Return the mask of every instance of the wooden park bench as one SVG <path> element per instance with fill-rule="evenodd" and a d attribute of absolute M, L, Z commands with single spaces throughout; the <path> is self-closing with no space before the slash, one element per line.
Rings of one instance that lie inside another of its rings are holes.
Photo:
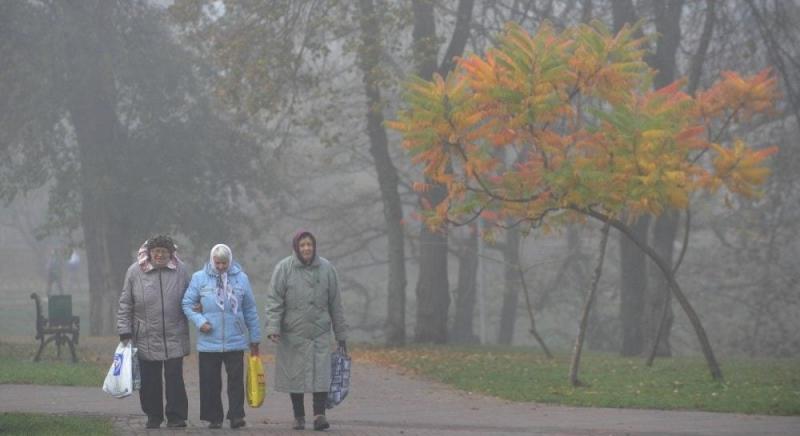
<path fill-rule="evenodd" d="M 61 346 L 65 343 L 69 345 L 73 363 L 77 363 L 75 348 L 79 340 L 80 321 L 78 316 L 72 315 L 72 304 L 71 295 L 55 295 L 48 298 L 48 318 L 44 318 L 41 303 L 41 299 L 36 293 L 32 293 L 29 297 L 35 301 L 36 315 L 36 339 L 40 340 L 40 346 L 33 361 L 39 361 L 44 348 L 48 343 L 55 342 L 57 347 L 57 356 L 61 358 Z"/>

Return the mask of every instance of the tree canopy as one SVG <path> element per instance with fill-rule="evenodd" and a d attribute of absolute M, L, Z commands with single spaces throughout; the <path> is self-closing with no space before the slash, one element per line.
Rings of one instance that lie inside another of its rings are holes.
<path fill-rule="evenodd" d="M 389 125 L 403 134 L 405 148 L 431 181 L 447 187 L 447 198 L 435 208 L 424 210 L 426 222 L 434 228 L 449 223 L 464 223 L 478 216 L 504 226 L 512 220 L 548 226 L 592 210 L 614 217 L 658 214 L 669 208 L 686 208 L 694 191 L 725 188 L 731 193 L 753 197 L 769 173 L 763 159 L 777 151 L 776 147 L 756 148 L 739 138 L 723 142 L 724 133 L 733 121 L 743 121 L 770 110 L 776 98 L 775 80 L 768 69 L 749 77 L 726 71 L 715 85 L 693 97 L 682 91 L 683 79 L 657 90 L 649 89 L 655 72 L 643 61 L 643 38 L 635 38 L 635 27 L 626 26 L 615 36 L 599 22 L 558 31 L 546 24 L 533 36 L 512 23 L 486 56 L 471 55 L 460 60 L 457 70 L 445 78 L 437 76 L 432 80 L 413 79 L 407 86 L 406 109 Z M 497 151 L 512 150 L 513 162 Z M 430 189 L 425 183 L 416 183 L 416 189 Z"/>

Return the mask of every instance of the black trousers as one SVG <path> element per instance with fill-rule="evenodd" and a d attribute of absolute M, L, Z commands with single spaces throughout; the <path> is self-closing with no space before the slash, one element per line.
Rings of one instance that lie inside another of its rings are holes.
<path fill-rule="evenodd" d="M 325 415 L 325 406 L 328 392 L 313 392 L 313 409 L 314 415 Z M 291 393 L 290 396 L 292 403 L 294 415 L 296 417 L 305 417 L 304 398 L 304 393 Z"/>
<path fill-rule="evenodd" d="M 149 361 L 140 359 L 141 386 L 139 392 L 142 411 L 150 418 L 163 422 L 165 415 L 169 422 L 187 419 L 188 411 L 188 401 L 183 378 L 183 357 L 161 361 Z M 166 389 L 166 409 L 163 404 L 162 371 L 163 369 L 163 379 Z"/>
<path fill-rule="evenodd" d="M 224 363 L 227 376 L 227 384 L 228 406 L 227 419 L 243 418 L 245 416 L 244 407 L 245 392 L 244 387 L 244 364 L 243 359 L 244 351 L 232 351 L 228 352 L 199 352 L 200 420 L 212 422 L 222 422 L 224 417 L 221 396 L 222 385 L 221 368 Z"/>

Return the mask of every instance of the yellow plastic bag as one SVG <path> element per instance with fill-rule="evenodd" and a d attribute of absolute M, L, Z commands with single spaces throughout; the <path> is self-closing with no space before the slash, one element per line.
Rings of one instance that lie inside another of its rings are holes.
<path fill-rule="evenodd" d="M 246 377 L 246 395 L 248 406 L 255 408 L 261 406 L 264 400 L 266 391 L 264 367 L 260 356 L 250 355 L 248 359 L 248 365 Z"/>

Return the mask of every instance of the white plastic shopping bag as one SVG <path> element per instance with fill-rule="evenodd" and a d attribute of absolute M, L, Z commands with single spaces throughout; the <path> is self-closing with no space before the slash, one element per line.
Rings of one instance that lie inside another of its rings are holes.
<path fill-rule="evenodd" d="M 133 375 L 132 362 L 133 352 L 131 343 L 129 340 L 125 345 L 121 341 L 114 354 L 113 362 L 108 372 L 103 385 L 103 391 L 110 394 L 116 398 L 123 398 L 132 394 L 133 390 Z"/>

